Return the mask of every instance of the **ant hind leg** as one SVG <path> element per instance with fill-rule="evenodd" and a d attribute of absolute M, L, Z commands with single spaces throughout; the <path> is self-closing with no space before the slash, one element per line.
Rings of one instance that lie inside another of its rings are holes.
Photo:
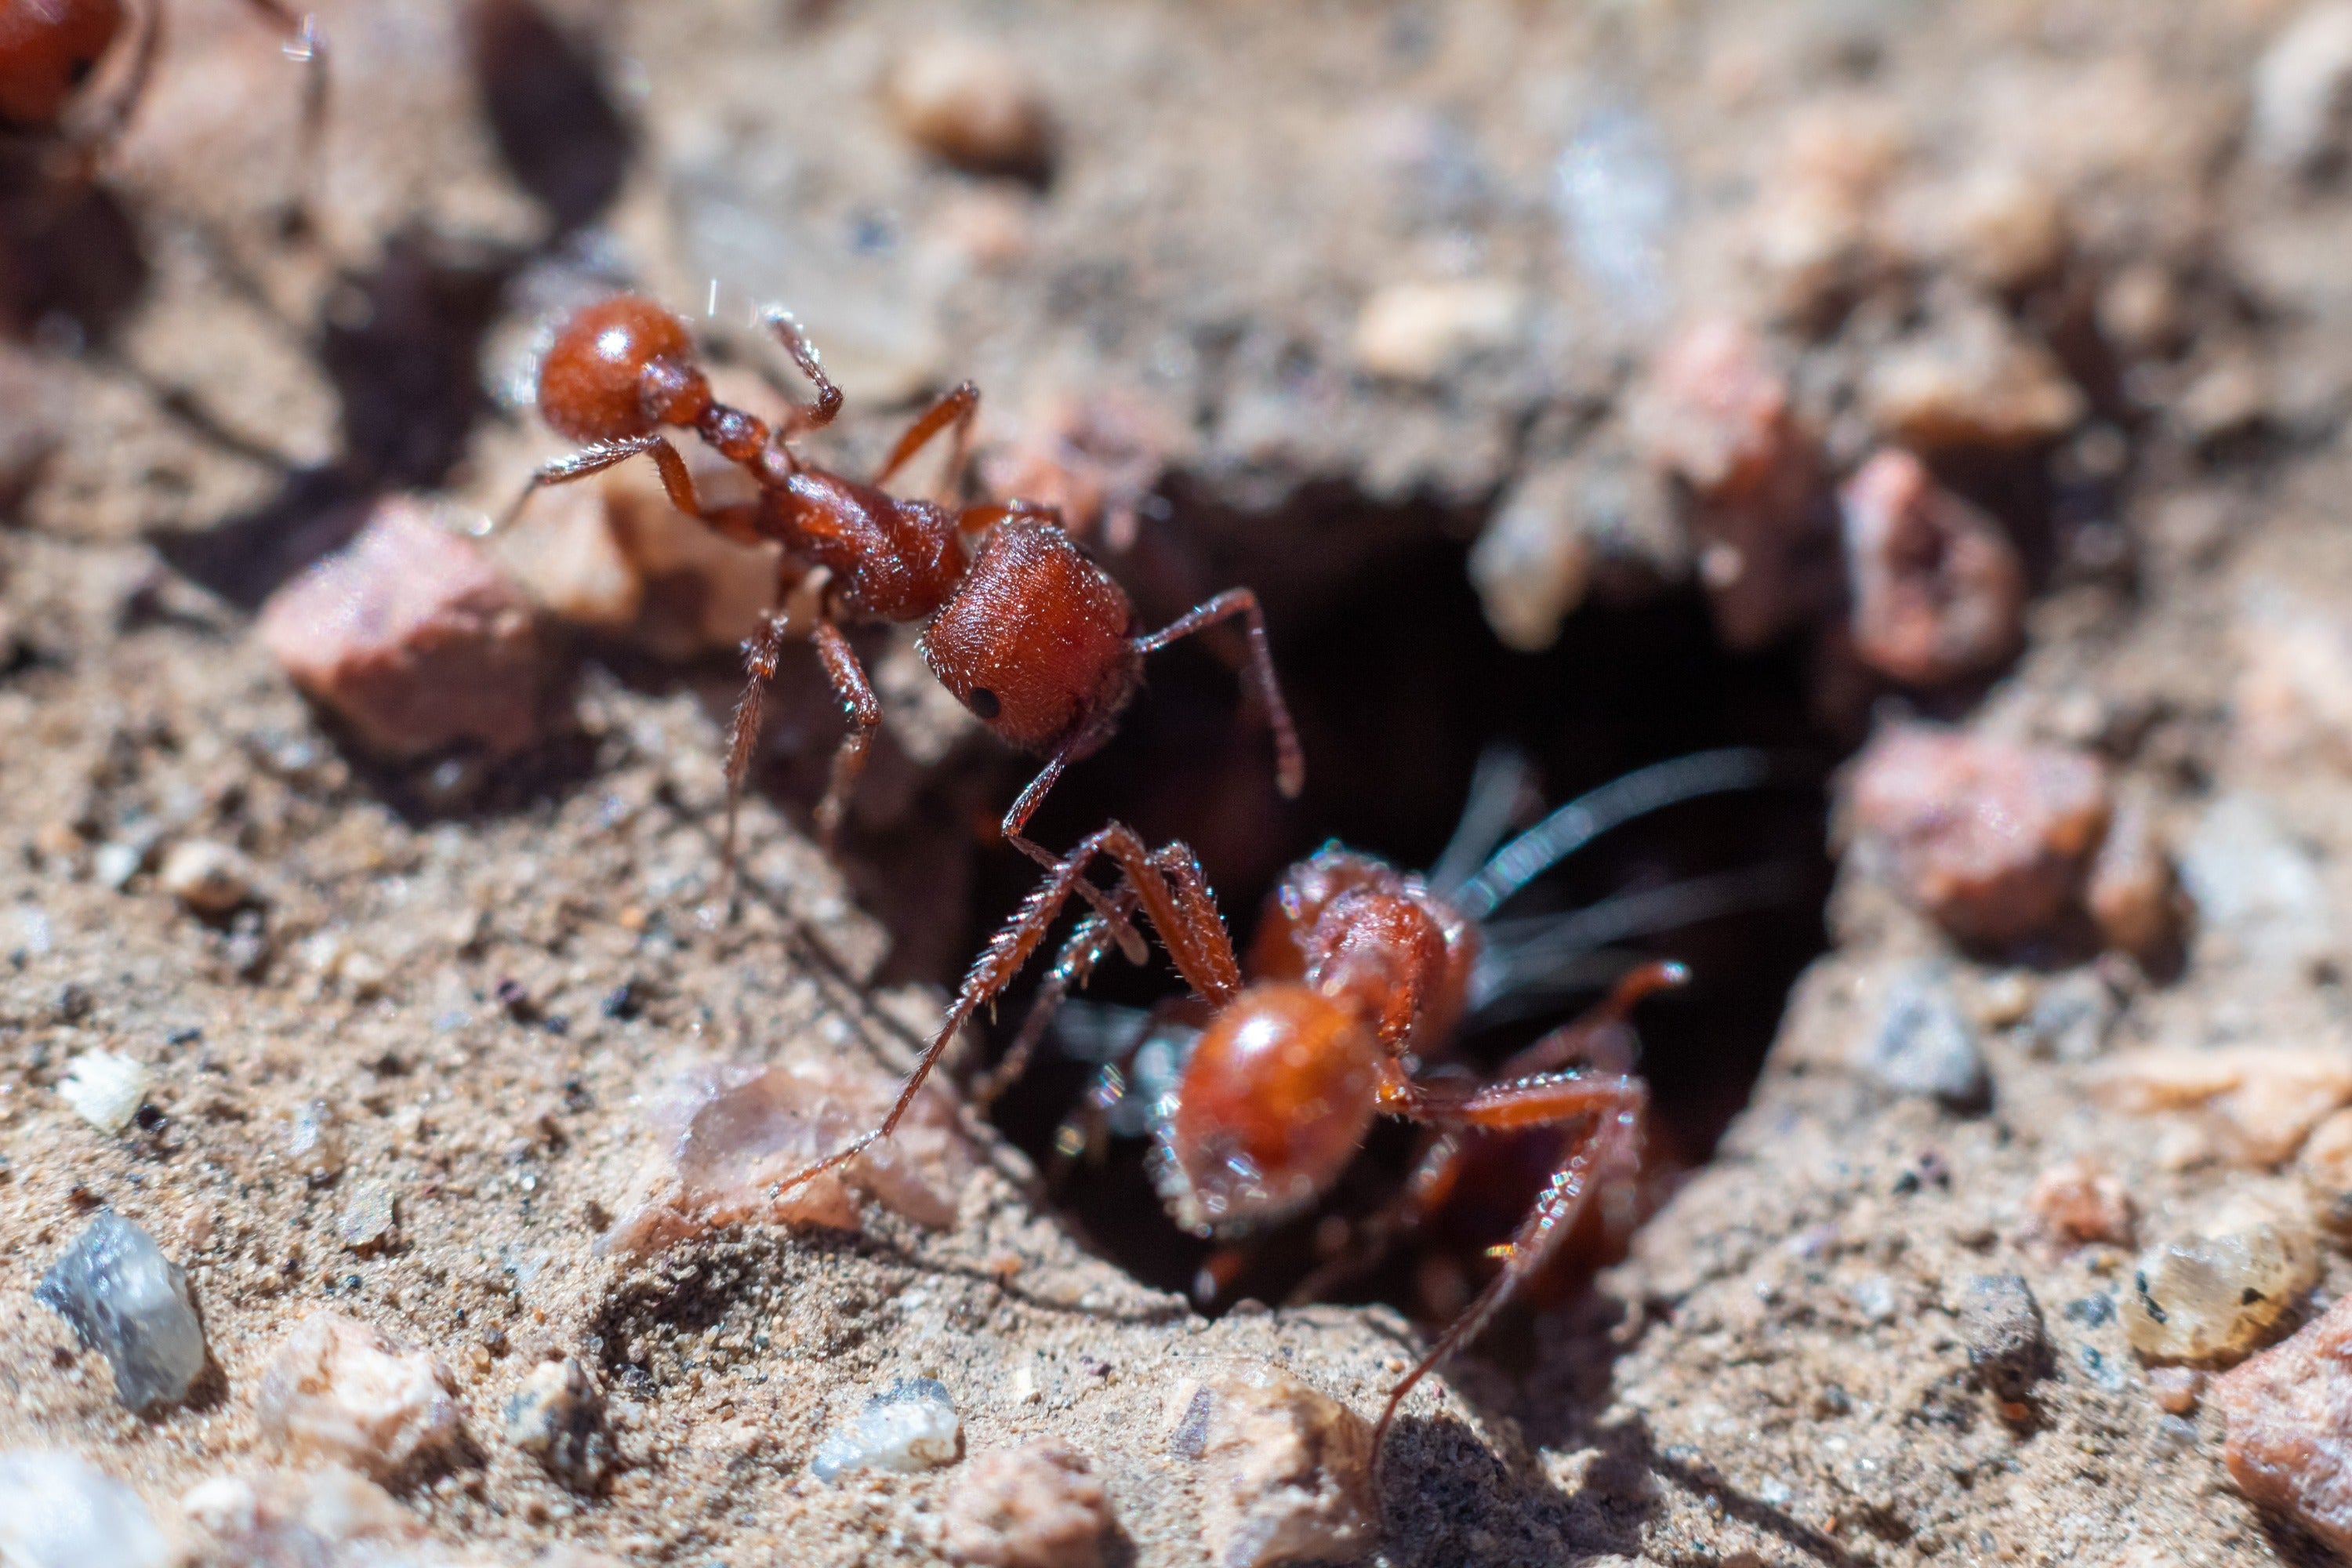
<path fill-rule="evenodd" d="M 783 616 L 771 612 L 756 636 L 744 643 L 747 684 L 732 715 L 725 771 L 726 791 L 719 906 L 727 920 L 733 920 L 738 820 L 742 792 L 761 726 L 765 689 L 778 668 L 787 624 Z"/>

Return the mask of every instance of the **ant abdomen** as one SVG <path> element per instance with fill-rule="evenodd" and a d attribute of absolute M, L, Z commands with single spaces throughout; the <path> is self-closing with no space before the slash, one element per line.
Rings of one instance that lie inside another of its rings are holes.
<path fill-rule="evenodd" d="M 1125 593 L 1055 526 L 1040 518 L 1015 515 L 996 525 L 959 585 L 922 636 L 923 656 L 937 678 L 1002 739 L 1024 749 L 1077 760 L 1108 741 L 1113 722 L 1140 684 L 1142 654 L 1137 647 L 1134 608 Z"/>
<path fill-rule="evenodd" d="M 1377 1111 L 1382 1048 L 1357 1013 L 1305 984 L 1263 982 L 1244 991 L 1216 1016 L 1196 1042 L 1154 1155 L 1155 1179 L 1176 1223 L 1199 1234 L 1224 1233 L 1284 1218 L 1310 1204 L 1329 1188 L 1360 1149 Z"/>
<path fill-rule="evenodd" d="M 57 127 L 72 100 L 121 31 L 125 14 L 119 0 L 66 0 L 62 3 L 38 4 L 25 0 L 0 0 L 0 121 L 16 130 L 43 131 Z"/>
<path fill-rule="evenodd" d="M 680 381 L 701 382 L 693 367 L 694 346 L 685 323 L 662 307 L 639 296 L 622 294 L 593 303 L 573 313 L 549 347 L 540 369 L 539 406 L 549 426 L 571 440 L 597 443 L 621 441 L 648 435 L 665 422 L 677 422 L 669 405 L 677 402 Z"/>

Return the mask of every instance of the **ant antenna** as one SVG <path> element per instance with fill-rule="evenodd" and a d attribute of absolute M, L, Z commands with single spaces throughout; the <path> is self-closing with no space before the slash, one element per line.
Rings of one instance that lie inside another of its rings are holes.
<path fill-rule="evenodd" d="M 1540 997 L 1606 981 L 1589 962 L 1613 943 L 1799 900 L 1805 889 L 1802 868 L 1790 862 L 1771 863 L 1704 875 L 1611 898 L 1567 913 L 1486 924 L 1486 945 L 1474 969 L 1467 1010 L 1486 1025 L 1540 1009 Z M 1517 999 L 1523 1005 L 1499 1007 L 1507 999 Z M 1612 963 L 1608 973 L 1617 973 L 1622 963 Z"/>
<path fill-rule="evenodd" d="M 1461 817 L 1454 833 L 1424 879 L 1433 891 L 1449 896 L 1465 885 L 1509 834 L 1513 819 L 1533 782 L 1534 771 L 1528 757 L 1516 746 L 1497 742 L 1482 751 L 1475 764 Z"/>
<path fill-rule="evenodd" d="M 1641 816 L 1691 799 L 1763 787 L 1776 782 L 1812 776 L 1812 771 L 1782 753 L 1743 747 L 1697 752 L 1640 768 L 1618 777 L 1570 802 L 1503 847 L 1454 896 L 1464 915 L 1481 922 L 1528 883 L 1602 833 Z"/>

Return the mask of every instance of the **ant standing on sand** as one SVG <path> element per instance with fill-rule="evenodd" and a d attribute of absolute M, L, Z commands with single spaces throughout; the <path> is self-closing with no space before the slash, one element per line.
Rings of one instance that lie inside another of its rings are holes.
<path fill-rule="evenodd" d="M 881 719 L 877 700 L 841 624 L 853 619 L 925 623 L 919 649 L 936 677 L 1001 739 L 1046 760 L 1002 821 L 1006 838 L 1045 867 L 1060 863 L 1021 831 L 1066 765 L 1101 748 L 1140 685 L 1143 656 L 1220 621 L 1246 621 L 1254 680 L 1275 735 L 1280 791 L 1294 798 L 1303 784 L 1303 760 L 1273 668 L 1262 613 L 1249 589 L 1226 591 L 1157 631 L 1144 633 L 1128 595 L 1066 536 L 1054 510 L 1017 500 L 950 509 L 929 500 L 896 499 L 880 488 L 938 434 L 951 433 L 950 484 L 958 479 L 980 393 L 970 382 L 953 388 L 915 420 L 869 481 L 860 482 L 801 460 L 789 443 L 834 421 L 844 399 L 793 317 L 772 309 L 763 320 L 817 394 L 777 427 L 715 401 L 683 321 L 648 300 L 621 294 L 583 307 L 559 331 L 540 368 L 539 407 L 551 427 L 586 447 L 541 468 L 498 526 L 510 522 L 540 487 L 576 480 L 642 454 L 656 461 L 670 502 L 732 540 L 780 542 L 786 561 L 778 600 L 810 568 L 828 570 L 819 612 L 807 630 L 850 721 L 814 821 L 829 850 Z M 763 688 L 775 670 L 791 623 L 773 611 L 746 647 L 748 685 L 733 718 L 727 766 L 726 874 L 731 875 L 737 806 L 760 728 Z M 689 429 L 758 483 L 754 502 L 707 507 L 664 426 Z"/>
<path fill-rule="evenodd" d="M 84 124 L 70 123 L 101 63 L 121 38 L 127 18 L 123 0 L 0 0 L 0 133 L 66 148 L 73 157 L 70 174 L 82 180 L 127 125 L 143 93 L 161 44 L 164 0 L 151 0 L 131 63 L 110 100 L 92 108 Z M 282 31 L 287 57 L 309 67 L 299 155 L 305 163 L 305 187 L 315 183 L 317 150 L 325 121 L 328 86 L 326 44 L 311 15 L 292 10 L 279 0 L 244 0 L 248 6 Z M 298 200 L 291 225 L 299 228 L 305 219 L 305 205 Z"/>
<path fill-rule="evenodd" d="M 1601 1006 L 1516 1055 L 1495 1083 L 1422 1073 L 1447 1047 L 1476 990 L 1483 921 L 1507 899 L 1583 842 L 1625 820 L 1697 796 L 1759 786 L 1778 770 L 1766 753 L 1736 750 L 1700 753 L 1635 772 L 1562 808 L 1495 853 L 1483 868 L 1445 892 L 1373 857 L 1331 846 L 1293 867 L 1276 889 L 1244 973 L 1192 851 L 1180 841 L 1151 850 L 1132 830 L 1115 823 L 1085 838 L 1034 891 L 974 963 L 954 1005 L 879 1127 L 778 1185 L 782 1193 L 844 1163 L 890 1133 L 959 1029 L 1003 990 L 1039 945 L 1071 894 L 1092 889 L 1103 900 L 1067 941 L 1042 1003 L 1047 1006 L 1085 978 L 1139 908 L 1207 1017 L 1174 1090 L 1155 1152 L 1155 1182 L 1177 1223 L 1202 1235 L 1232 1236 L 1293 1217 L 1328 1193 L 1360 1151 L 1378 1115 L 1405 1118 L 1436 1131 L 1379 1239 L 1437 1212 L 1465 1166 L 1465 1134 L 1574 1125 L 1559 1163 L 1509 1241 L 1494 1251 L 1503 1265 L 1391 1392 L 1374 1431 L 1375 1450 L 1408 1393 L 1543 1268 L 1601 1186 L 1637 1175 L 1648 1094 L 1620 1039 L 1623 1019 L 1639 999 L 1687 979 L 1681 964 L 1652 962 L 1624 973 Z M 1035 1016 L 980 1096 L 1002 1087 L 1036 1040 Z M 1087 878 L 1097 856 L 1109 858 L 1122 879 L 1107 893 Z"/>

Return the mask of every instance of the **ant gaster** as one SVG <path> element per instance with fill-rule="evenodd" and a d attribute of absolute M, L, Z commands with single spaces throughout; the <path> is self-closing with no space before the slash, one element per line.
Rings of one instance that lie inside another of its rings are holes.
<path fill-rule="evenodd" d="M 980 393 L 968 381 L 946 394 L 913 422 L 870 479 L 861 482 L 803 461 L 791 441 L 833 422 L 844 400 L 805 334 L 788 313 L 771 310 L 763 320 L 817 394 L 775 427 L 715 400 L 683 321 L 648 300 L 623 294 L 584 306 L 560 329 L 540 368 L 539 405 L 550 426 L 585 447 L 542 468 L 507 515 L 510 521 L 539 487 L 575 480 L 641 454 L 655 459 L 672 505 L 737 542 L 781 543 L 788 580 L 811 567 L 831 573 L 809 635 L 850 721 L 814 821 L 829 848 L 881 717 L 866 674 L 840 626 L 846 619 L 924 623 L 919 650 L 934 675 L 998 737 L 1046 761 L 1002 820 L 1005 837 L 1045 866 L 1057 862 L 1021 831 L 1065 767 L 1101 748 L 1140 685 L 1143 656 L 1220 621 L 1246 621 L 1254 679 L 1276 738 L 1278 787 L 1294 798 L 1304 782 L 1300 751 L 1273 670 L 1261 609 L 1249 589 L 1224 592 L 1157 631 L 1143 632 L 1129 595 L 1066 537 L 1053 509 L 1015 500 L 951 510 L 926 500 L 899 500 L 880 488 L 937 435 L 951 434 L 950 476 L 959 475 Z M 759 731 L 762 693 L 779 661 L 789 622 L 772 612 L 746 647 L 748 686 L 734 715 L 729 753 L 725 865 L 731 873 L 736 810 Z M 757 481 L 755 501 L 706 506 L 664 426 L 688 429 Z"/>
<path fill-rule="evenodd" d="M 1774 773 L 1764 753 L 1738 750 L 1697 754 L 1637 772 L 1563 807 L 1496 853 L 1479 871 L 1445 892 L 1373 857 L 1331 845 L 1286 872 L 1251 949 L 1246 977 L 1193 852 L 1179 841 L 1152 850 L 1130 829 L 1114 823 L 1084 839 L 1045 879 L 973 964 L 949 1015 L 879 1127 L 780 1184 L 781 1193 L 841 1165 L 890 1133 L 961 1027 L 998 994 L 1038 947 L 1071 894 L 1094 888 L 1087 874 L 1098 856 L 1110 859 L 1121 879 L 1066 942 L 1050 984 L 1053 998 L 1083 981 L 1139 908 L 1208 1017 L 1181 1074 L 1155 1152 L 1154 1178 L 1174 1219 L 1199 1234 L 1228 1237 L 1290 1218 L 1332 1189 L 1382 1114 L 1423 1123 L 1438 1133 L 1400 1200 L 1409 1217 L 1435 1212 L 1464 1166 L 1463 1133 L 1581 1124 L 1551 1177 L 1498 1258 L 1503 1265 L 1391 1392 L 1375 1429 L 1375 1451 L 1407 1393 L 1542 1269 L 1600 1186 L 1637 1174 L 1648 1089 L 1629 1069 L 1614 1037 L 1639 999 L 1687 978 L 1679 963 L 1643 963 L 1623 975 L 1600 1008 L 1517 1053 L 1493 1084 L 1417 1076 L 1428 1059 L 1444 1053 L 1474 995 L 1483 921 L 1503 901 L 1575 847 L 1623 821 L 1700 795 L 1756 787 Z M 1002 1087 L 1037 1037 L 1028 1026 L 980 1097 Z"/>
<path fill-rule="evenodd" d="M 142 97 L 163 33 L 163 0 L 151 0 L 131 62 L 110 101 L 97 106 L 88 123 L 75 128 L 68 123 L 104 58 L 117 46 L 128 19 L 123 0 L 0 0 L 0 131 L 42 141 L 60 141 L 93 161 L 123 130 Z M 315 180 L 315 156 L 324 123 L 328 79 L 325 41 L 310 15 L 295 11 L 278 0 L 244 0 L 250 8 L 282 32 L 286 55 L 308 67 L 300 155 L 306 160 L 306 182 Z"/>

